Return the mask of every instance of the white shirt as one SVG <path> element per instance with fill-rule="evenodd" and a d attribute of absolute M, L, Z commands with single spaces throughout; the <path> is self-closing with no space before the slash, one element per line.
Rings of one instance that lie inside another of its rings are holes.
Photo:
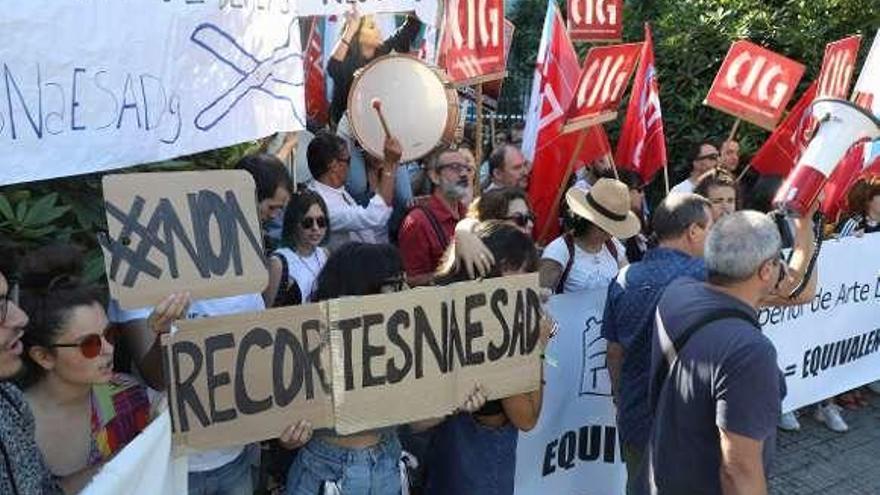
<path fill-rule="evenodd" d="M 366 208 L 359 206 L 343 187 L 334 188 L 317 181 L 310 182 L 310 188 L 323 198 L 326 204 L 329 216 L 329 221 L 331 230 L 328 235 L 328 248 L 332 251 L 344 244 L 353 241 L 375 244 L 387 242 L 388 236 L 388 224 L 392 211 L 392 207 L 386 203 L 379 194 L 374 194 Z"/>
<path fill-rule="evenodd" d="M 187 315 L 187 319 L 214 317 L 265 310 L 265 306 L 261 294 L 248 294 L 221 298 L 197 300 L 192 302 Z M 224 448 L 193 452 L 188 455 L 188 471 L 193 472 L 203 472 L 217 469 L 234 461 L 243 451 L 246 446 L 236 446 Z M 120 323 L 141 319 L 147 319 L 153 308 L 143 308 L 132 310 L 124 310 L 120 308 L 115 300 L 111 300 L 108 309 L 108 318 L 111 322 Z"/>
<path fill-rule="evenodd" d="M 604 244 L 600 253 L 589 253 L 580 248 L 577 244 L 574 245 L 575 259 L 567 278 L 564 283 L 563 288 L 565 293 L 594 289 L 605 289 L 616 276 L 619 270 L 619 266 L 626 264 L 625 247 L 616 239 L 612 239 L 617 249 L 617 260 Z M 562 266 L 563 272 L 569 261 L 569 252 L 564 238 L 560 236 L 549 244 L 542 253 L 542 258 L 555 261 Z"/>
<path fill-rule="evenodd" d="M 678 184 L 672 188 L 670 192 L 685 193 L 693 193 L 694 189 L 696 185 L 689 178 L 684 181 Z"/>
<path fill-rule="evenodd" d="M 314 290 L 314 285 L 317 277 L 327 260 L 327 256 L 326 251 L 322 248 L 318 247 L 311 256 L 302 257 L 290 248 L 281 248 L 274 251 L 285 258 L 289 272 L 287 276 L 295 280 L 300 290 L 303 304 L 308 303 Z"/>

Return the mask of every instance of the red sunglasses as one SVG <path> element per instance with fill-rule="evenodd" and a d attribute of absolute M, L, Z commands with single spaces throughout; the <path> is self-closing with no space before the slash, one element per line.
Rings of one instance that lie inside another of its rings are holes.
<path fill-rule="evenodd" d="M 58 343 L 47 346 L 53 348 L 78 348 L 84 358 L 91 359 L 98 357 L 102 351 L 104 339 L 111 342 L 115 333 L 110 328 L 102 335 L 95 333 L 84 336 L 76 343 L 62 344 Z"/>

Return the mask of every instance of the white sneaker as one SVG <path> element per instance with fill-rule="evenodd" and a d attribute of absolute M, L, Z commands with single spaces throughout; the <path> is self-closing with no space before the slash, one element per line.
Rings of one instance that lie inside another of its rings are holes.
<path fill-rule="evenodd" d="M 875 393 L 880 394 L 880 380 L 878 380 L 867 385 L 869 389 Z"/>
<path fill-rule="evenodd" d="M 791 432 L 798 431 L 802 428 L 794 411 L 793 411 L 782 414 L 780 417 L 778 424 L 779 429 Z"/>
<path fill-rule="evenodd" d="M 818 405 L 815 414 L 815 419 L 820 422 L 825 424 L 831 431 L 842 433 L 848 431 L 848 426 L 844 421 L 840 413 L 841 408 L 837 405 L 832 403 L 827 405 Z"/>

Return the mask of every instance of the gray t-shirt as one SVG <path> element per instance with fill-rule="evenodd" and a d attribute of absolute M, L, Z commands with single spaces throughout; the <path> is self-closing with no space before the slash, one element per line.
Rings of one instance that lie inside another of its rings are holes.
<path fill-rule="evenodd" d="M 660 393 L 650 445 L 653 494 L 721 494 L 719 469 L 721 460 L 719 432 L 717 428 L 764 442 L 764 465 L 767 472 L 775 447 L 775 432 L 784 390 L 784 379 L 778 368 L 776 352 L 770 340 L 751 323 L 739 318 L 726 318 L 712 322 L 695 332 L 679 354 Z M 658 305 L 659 317 L 671 339 L 676 339 L 690 326 L 707 315 L 723 309 L 739 309 L 754 317 L 756 311 L 743 302 L 712 288 L 706 283 L 680 277 L 667 288 Z M 655 326 L 652 349 L 652 377 L 663 359 Z"/>

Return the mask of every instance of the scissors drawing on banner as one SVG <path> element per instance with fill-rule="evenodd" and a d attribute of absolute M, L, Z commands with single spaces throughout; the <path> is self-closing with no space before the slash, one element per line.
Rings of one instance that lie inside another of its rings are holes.
<path fill-rule="evenodd" d="M 610 380 L 607 367 L 607 342 L 601 335 L 601 327 L 602 321 L 594 317 L 590 317 L 586 322 L 583 334 L 582 364 L 581 381 L 579 395 L 594 395 L 611 396 Z"/>
<path fill-rule="evenodd" d="M 196 27 L 190 38 L 196 44 L 205 49 L 241 76 L 236 82 L 213 100 L 199 112 L 194 121 L 195 125 L 199 130 L 208 131 L 228 115 L 239 102 L 255 91 L 261 92 L 289 104 L 294 117 L 301 125 L 305 124 L 297 109 L 296 102 L 296 90 L 304 85 L 302 73 L 303 56 L 293 43 L 298 35 L 296 20 L 290 22 L 286 40 L 272 51 L 271 55 L 261 61 L 246 50 L 228 33 L 214 24 L 204 23 Z"/>

